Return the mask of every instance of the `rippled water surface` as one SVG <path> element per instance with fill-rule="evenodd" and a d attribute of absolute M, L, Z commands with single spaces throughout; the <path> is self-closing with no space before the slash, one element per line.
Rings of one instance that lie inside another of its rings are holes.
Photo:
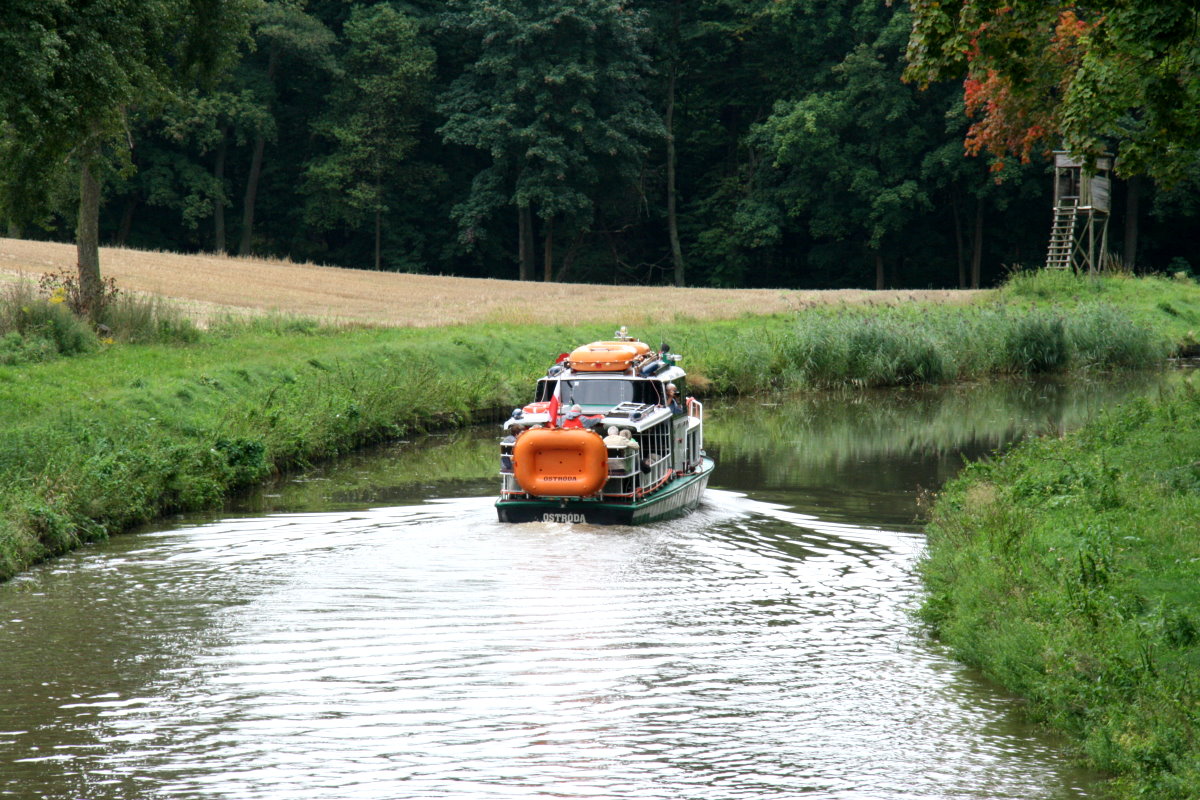
<path fill-rule="evenodd" d="M 23 798 L 698 798 L 1094 798 L 1094 777 L 1072 769 L 1054 741 L 1019 720 L 1013 701 L 946 657 L 911 620 L 920 589 L 912 570 L 924 541 L 914 518 L 920 489 L 936 488 L 967 453 L 980 454 L 1033 430 L 1077 424 L 1101 406 L 1151 386 L 1092 384 L 861 397 L 710 405 L 710 448 L 720 460 L 713 487 L 700 511 L 681 520 L 638 528 L 496 523 L 493 504 L 494 441 L 490 430 L 397 445 L 270 486 L 227 517 L 183 521 L 81 551 L 0 586 L 0 795 Z"/>

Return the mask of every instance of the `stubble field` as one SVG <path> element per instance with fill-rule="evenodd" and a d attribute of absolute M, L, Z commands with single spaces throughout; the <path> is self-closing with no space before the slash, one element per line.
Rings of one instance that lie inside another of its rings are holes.
<path fill-rule="evenodd" d="M 728 319 L 750 314 L 772 314 L 825 305 L 902 305 L 918 301 L 956 304 L 969 302 L 979 292 L 939 290 L 869 291 L 859 289 L 808 291 L 764 289 L 721 289 L 543 283 L 392 273 L 274 260 L 101 248 L 101 274 L 115 279 L 120 289 L 159 296 L 177 304 L 201 324 L 212 315 L 274 313 L 307 317 L 333 323 L 419 327 L 490 322 L 513 324 L 572 324 L 602 322 L 635 324 L 679 318 Z M 43 273 L 75 269 L 76 253 L 74 245 L 0 238 L 0 281 L 23 275 L 35 280 Z"/>

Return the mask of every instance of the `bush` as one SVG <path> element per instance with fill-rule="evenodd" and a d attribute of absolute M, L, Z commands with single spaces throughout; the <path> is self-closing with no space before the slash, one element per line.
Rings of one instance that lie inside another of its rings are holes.
<path fill-rule="evenodd" d="M 0 336 L 4 337 L 0 346 L 0 359 L 9 364 L 47 360 L 57 355 L 74 355 L 94 350 L 98 343 L 88 323 L 75 316 L 62 298 L 38 296 L 27 282 L 21 282 L 6 288 L 0 296 Z"/>

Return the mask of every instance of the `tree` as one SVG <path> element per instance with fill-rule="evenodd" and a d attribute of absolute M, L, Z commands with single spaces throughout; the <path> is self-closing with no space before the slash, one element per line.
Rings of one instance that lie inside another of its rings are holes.
<path fill-rule="evenodd" d="M 368 217 L 374 222 L 374 269 L 381 269 L 382 218 L 388 207 L 389 188 L 400 176 L 400 169 L 416 143 L 415 134 L 434 63 L 434 50 L 420 41 L 416 23 L 385 3 L 365 8 L 355 8 L 343 29 L 348 48 L 344 58 L 345 75 L 328 99 L 329 113 L 318 120 L 314 127 L 317 133 L 334 143 L 332 151 L 313 160 L 306 166 L 306 175 L 319 195 L 310 208 L 310 218 L 327 225 L 340 222 L 358 226 Z"/>
<path fill-rule="evenodd" d="M 468 198 L 455 209 L 464 243 L 470 245 L 483 235 L 483 222 L 502 206 L 517 207 L 519 269 L 522 280 L 532 278 L 533 216 L 541 219 L 545 280 L 553 279 L 555 231 L 581 236 L 592 223 L 597 195 L 606 181 L 634 182 L 649 139 L 663 136 L 662 123 L 641 90 L 649 64 L 643 48 L 645 33 L 639 14 L 616 0 L 514 0 L 504 3 L 458 0 L 446 24 L 470 35 L 478 54 L 442 96 L 441 109 L 447 118 L 440 131 L 446 141 L 484 151 L 491 162 L 475 175 Z"/>
<path fill-rule="evenodd" d="M 934 121 L 944 116 L 944 109 L 899 83 L 903 16 L 898 15 L 873 44 L 859 44 L 834 70 L 837 87 L 787 103 L 779 103 L 771 117 L 755 130 L 755 138 L 772 159 L 775 168 L 786 173 L 787 186 L 780 194 L 790 216 L 804 215 L 814 238 L 858 239 L 875 268 L 875 289 L 885 288 L 886 243 L 903 234 L 908 223 L 933 204 L 927 187 L 920 178 L 923 155 L 936 144 L 932 137 L 940 132 Z"/>
<path fill-rule="evenodd" d="M 1200 49 L 1195 45 L 1200 12 L 1191 0 L 1099 0 L 1090 4 L 1046 3 L 1035 0 L 910 0 L 915 20 L 909 41 L 907 78 L 924 86 L 932 81 L 965 77 L 964 96 L 967 108 L 976 118 L 965 139 L 968 153 L 988 152 L 998 164 L 1008 155 L 1028 159 L 1033 148 L 1046 143 L 1063 145 L 1076 155 L 1093 158 L 1106 150 L 1117 151 L 1117 172 L 1125 176 L 1144 174 L 1173 185 L 1192 168 L 1200 148 Z"/>
<path fill-rule="evenodd" d="M 325 71 L 335 71 L 337 66 L 331 50 L 337 38 L 320 20 L 304 11 L 304 0 L 276 0 L 260 7 L 254 21 L 254 36 L 260 50 L 265 52 L 265 63 L 250 68 L 253 74 L 245 79 L 250 84 L 263 110 L 260 116 L 263 122 L 256 131 L 243 200 L 243 217 L 238 253 L 247 256 L 253 249 L 256 206 L 267 141 L 275 138 L 277 128 L 275 114 L 277 77 L 281 64 L 289 61 L 312 64 Z"/>
<path fill-rule="evenodd" d="M 183 84 L 209 78 L 223 66 L 243 37 L 251 0 L 143 0 L 134 4 L 120 0 L 61 0 L 51 3 L 40 0 L 8 0 L 0 30 L 0 47 L 6 55 L 0 66 L 0 116 L 20 180 L 5 182 L 3 205 L 10 215 L 22 199 L 36 198 L 38 190 L 29 183 L 46 181 L 70 159 L 79 169 L 80 202 L 76 237 L 80 291 L 84 310 L 95 316 L 101 293 L 98 247 L 98 222 L 103 178 L 115 159 L 127 161 L 126 134 L 130 109 L 158 106 Z"/>

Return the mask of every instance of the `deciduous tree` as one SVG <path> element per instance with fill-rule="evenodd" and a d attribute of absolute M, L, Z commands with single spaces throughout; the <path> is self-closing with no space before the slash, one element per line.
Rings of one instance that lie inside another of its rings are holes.
<path fill-rule="evenodd" d="M 643 93 L 643 79 L 650 67 L 642 44 L 646 34 L 639 13 L 617 0 L 511 0 L 496 2 L 458 0 L 446 24 L 470 34 L 478 54 L 445 93 L 440 106 L 447 119 L 440 131 L 447 141 L 487 152 L 491 163 L 474 177 L 469 197 L 455 209 L 466 244 L 482 235 L 484 220 L 502 206 L 517 207 L 521 278 L 530 279 L 534 214 L 542 220 L 544 277 L 553 279 L 555 233 L 579 234 L 592 223 L 596 195 L 603 183 L 612 179 L 634 182 L 649 140 L 663 137 L 662 123 Z"/>
<path fill-rule="evenodd" d="M 837 85 L 830 90 L 811 93 L 794 102 L 780 103 L 770 118 L 755 131 L 756 138 L 786 177 L 786 188 L 779 192 L 789 214 L 806 218 L 813 237 L 858 240 L 874 265 L 876 289 L 885 288 L 885 245 L 903 234 L 908 223 L 933 204 L 927 186 L 921 180 L 922 155 L 936 145 L 937 119 L 944 117 L 944 109 L 899 83 L 903 17 L 895 19 L 872 44 L 859 44 L 834 70 Z"/>
<path fill-rule="evenodd" d="M 88 311 L 96 314 L 101 291 L 98 248 L 98 220 L 104 174 L 116 160 L 127 159 L 128 116 L 131 109 L 158 106 L 181 86 L 210 76 L 223 65 L 243 36 L 252 0 L 142 0 L 132 3 L 121 0 L 7 0 L 3 13 L 0 37 L 0 117 L 6 130 L 7 154 L 14 162 L 17 180 L 4 181 L 4 207 L 12 212 L 22 200 L 39 199 L 40 190 L 31 184 L 45 182 L 69 160 L 79 171 L 80 200 L 76 238 L 81 296 Z"/>
<path fill-rule="evenodd" d="M 422 41 L 415 23 L 390 5 L 384 4 L 354 9 L 343 30 L 347 48 L 343 61 L 344 75 L 328 99 L 328 111 L 315 125 L 316 132 L 332 143 L 331 151 L 312 160 L 305 170 L 315 192 L 308 216 L 323 225 L 344 223 L 359 227 L 369 218 L 374 224 L 374 268 L 381 269 L 382 218 L 389 208 L 388 196 L 404 189 L 398 184 L 403 164 L 417 142 L 415 137 L 434 64 L 434 50 Z"/>
<path fill-rule="evenodd" d="M 259 187 L 267 142 L 276 136 L 277 126 L 274 112 L 277 74 L 282 65 L 299 62 L 313 65 L 322 70 L 336 70 L 337 66 L 332 50 L 336 37 L 319 19 L 305 12 L 303 0 L 275 0 L 259 7 L 254 22 L 254 37 L 260 52 L 260 61 L 249 69 L 253 76 L 245 75 L 245 83 L 251 87 L 263 109 L 262 124 L 255 133 L 253 147 L 243 200 L 243 215 L 238 253 L 245 256 L 253 250 L 255 218 Z"/>
<path fill-rule="evenodd" d="M 989 152 L 997 162 L 1013 155 L 1027 160 L 1034 147 L 1061 144 L 1077 155 L 1093 158 L 1106 149 L 1117 152 L 1117 171 L 1124 175 L 1146 174 L 1171 185 L 1193 168 L 1200 146 L 1200 48 L 1197 44 L 1200 10 L 1191 0 L 1100 0 L 1086 4 L 1029 0 L 911 0 L 914 22 L 908 46 L 907 78 L 923 85 L 935 80 L 963 78 L 966 106 L 976 116 L 965 141 L 969 152 Z"/>

